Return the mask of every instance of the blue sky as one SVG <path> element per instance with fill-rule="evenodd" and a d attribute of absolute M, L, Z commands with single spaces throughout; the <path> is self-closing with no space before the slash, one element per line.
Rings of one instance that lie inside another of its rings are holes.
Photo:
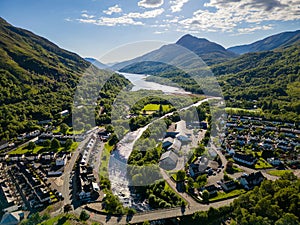
<path fill-rule="evenodd" d="M 119 61 L 126 58 L 130 58 L 168 42 L 174 42 L 185 34 L 189 33 L 198 37 L 203 37 L 227 47 L 252 42 L 270 35 L 281 32 L 300 29 L 300 0 L 180 0 L 25 0 L 0 0 L 0 15 L 13 25 L 27 29 L 47 38 L 61 47 L 75 52 L 84 57 L 94 57 L 106 62 L 111 61 Z M 140 41 L 140 45 L 133 45 L 129 48 L 122 48 L 118 49 L 119 54 L 110 54 L 114 56 L 102 58 L 107 53 L 119 46 Z"/>

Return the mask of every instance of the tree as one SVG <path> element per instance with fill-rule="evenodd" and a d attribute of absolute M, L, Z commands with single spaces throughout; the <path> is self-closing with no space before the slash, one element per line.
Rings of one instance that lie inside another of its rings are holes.
<path fill-rule="evenodd" d="M 79 219 L 82 221 L 85 221 L 89 219 L 90 215 L 84 210 L 82 211 L 81 211 Z"/>
<path fill-rule="evenodd" d="M 69 129 L 69 127 L 66 123 L 62 123 L 60 126 L 60 132 L 64 134 L 66 134 Z"/>
<path fill-rule="evenodd" d="M 114 131 L 114 127 L 110 124 L 105 126 L 106 132 L 111 133 L 115 132 Z"/>
<path fill-rule="evenodd" d="M 210 195 L 208 191 L 206 190 L 205 189 L 202 193 L 202 198 L 204 202 L 208 202 L 209 200 Z"/>
<path fill-rule="evenodd" d="M 65 145 L 65 147 L 68 151 L 70 149 L 73 143 L 73 140 L 71 139 L 67 139 Z"/>
<path fill-rule="evenodd" d="M 66 212 L 66 213 L 72 210 L 72 206 L 69 204 L 68 204 L 64 206 L 64 212 Z"/>
<path fill-rule="evenodd" d="M 300 222 L 299 222 L 297 217 L 293 214 L 289 213 L 286 213 L 284 216 L 275 222 L 275 225 L 300 225 Z"/>
<path fill-rule="evenodd" d="M 180 170 L 176 173 L 177 179 L 178 183 L 180 181 L 184 181 L 186 175 L 184 170 Z"/>
<path fill-rule="evenodd" d="M 196 156 L 200 156 L 204 153 L 205 149 L 204 145 L 200 144 L 195 150 L 195 154 Z"/>
<path fill-rule="evenodd" d="M 60 148 L 60 143 L 55 137 L 51 142 L 51 149 L 56 149 Z"/>
<path fill-rule="evenodd" d="M 43 142 L 43 146 L 46 147 L 50 147 L 51 143 L 52 142 L 48 139 L 47 139 Z"/>
<path fill-rule="evenodd" d="M 200 188 L 201 187 L 202 187 L 206 185 L 207 183 L 207 178 L 206 174 L 204 174 L 202 175 L 197 177 L 196 181 Z"/>
<path fill-rule="evenodd" d="M 150 222 L 148 221 L 144 221 L 142 225 L 150 225 Z"/>
<path fill-rule="evenodd" d="M 27 148 L 30 150 L 33 150 L 36 146 L 37 145 L 33 142 L 31 140 L 28 144 Z"/>

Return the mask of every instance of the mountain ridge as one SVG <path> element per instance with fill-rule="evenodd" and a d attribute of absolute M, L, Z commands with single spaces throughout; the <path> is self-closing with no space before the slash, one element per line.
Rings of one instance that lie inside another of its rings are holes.
<path fill-rule="evenodd" d="M 283 32 L 269 36 L 263 39 L 254 42 L 249 44 L 234 46 L 227 49 L 228 50 L 236 53 L 237 54 L 243 54 L 253 52 L 265 51 L 269 50 L 273 50 L 277 48 L 283 47 L 287 47 L 294 44 L 298 42 L 300 42 L 300 30 L 295 30 L 297 31 L 291 31 Z"/>

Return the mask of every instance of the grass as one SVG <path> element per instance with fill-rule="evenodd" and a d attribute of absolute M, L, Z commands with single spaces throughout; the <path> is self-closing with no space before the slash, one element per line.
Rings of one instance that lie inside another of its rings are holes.
<path fill-rule="evenodd" d="M 146 104 L 142 110 L 142 111 L 146 110 L 144 111 L 158 111 L 160 106 L 159 104 L 147 104 L 147 106 Z M 163 110 L 164 112 L 168 111 L 173 107 L 170 105 L 162 105 Z"/>
<path fill-rule="evenodd" d="M 275 176 L 280 177 L 286 173 L 287 172 L 292 172 L 292 170 L 271 170 L 266 172 L 270 175 L 271 175 Z"/>
<path fill-rule="evenodd" d="M 21 155 L 27 153 L 31 153 L 35 154 L 38 153 L 47 152 L 55 150 L 55 152 L 65 151 L 72 152 L 76 150 L 79 144 L 78 142 L 73 142 L 69 150 L 65 149 L 65 147 L 61 147 L 57 149 L 50 149 L 50 147 L 45 147 L 40 145 L 36 145 L 36 146 L 33 150 L 29 150 L 27 147 L 27 146 L 20 147 L 8 153 L 11 154 L 17 154 Z"/>
<path fill-rule="evenodd" d="M 102 153 L 101 157 L 101 161 L 99 169 L 99 176 L 107 177 L 108 179 L 108 167 L 110 156 L 111 151 L 112 151 L 114 146 L 110 146 L 107 141 L 107 143 L 105 143 Z"/>
<path fill-rule="evenodd" d="M 265 169 L 272 168 L 274 167 L 262 158 L 259 158 L 256 164 L 255 165 L 255 169 Z"/>
<path fill-rule="evenodd" d="M 234 190 L 230 192 L 226 193 L 227 192 L 219 192 L 218 191 L 217 196 L 214 197 L 209 199 L 210 202 L 217 201 L 218 201 L 229 198 L 238 196 L 247 192 L 243 189 L 237 189 L 235 190 Z"/>
<path fill-rule="evenodd" d="M 240 111 L 247 112 L 260 112 L 263 110 L 259 109 L 247 109 L 239 108 L 227 107 L 225 108 L 226 112 L 230 111 L 237 112 L 242 112 Z"/>
<path fill-rule="evenodd" d="M 66 215 L 61 215 L 51 218 L 50 219 L 43 222 L 38 225 L 51 225 L 55 224 L 60 225 L 71 225 L 75 223 L 72 221 L 77 220 L 78 222 L 78 220 L 75 216 L 68 214 Z"/>

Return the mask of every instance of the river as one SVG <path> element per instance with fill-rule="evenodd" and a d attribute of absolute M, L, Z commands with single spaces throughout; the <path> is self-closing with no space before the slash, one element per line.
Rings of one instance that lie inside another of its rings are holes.
<path fill-rule="evenodd" d="M 181 88 L 165 85 L 160 84 L 155 82 L 146 81 L 145 79 L 151 75 L 146 75 L 127 73 L 125 73 L 117 72 L 122 75 L 126 78 L 134 85 L 131 90 L 132 91 L 137 91 L 142 89 L 149 90 L 160 90 L 167 94 L 173 93 L 186 94 L 190 94 L 190 92 L 188 92 Z"/>
<path fill-rule="evenodd" d="M 124 206 L 131 207 L 135 208 L 135 209 L 143 211 L 149 209 L 148 205 L 144 203 L 134 201 L 135 197 L 131 192 L 129 186 L 129 182 L 126 174 L 127 168 L 127 162 L 130 155 L 133 149 L 134 143 L 137 141 L 152 122 L 149 124 L 135 131 L 127 133 L 121 141 L 117 144 L 117 148 L 113 151 L 110 157 L 109 166 L 108 171 L 109 169 L 109 178 L 111 182 L 111 187 L 114 194 L 119 197 Z M 214 97 L 212 97 L 197 102 L 181 109 L 181 110 L 185 110 L 194 106 L 198 106 L 207 101 L 211 99 L 219 99 Z M 157 119 L 158 120 L 164 118 L 173 114 L 173 111 Z"/>

